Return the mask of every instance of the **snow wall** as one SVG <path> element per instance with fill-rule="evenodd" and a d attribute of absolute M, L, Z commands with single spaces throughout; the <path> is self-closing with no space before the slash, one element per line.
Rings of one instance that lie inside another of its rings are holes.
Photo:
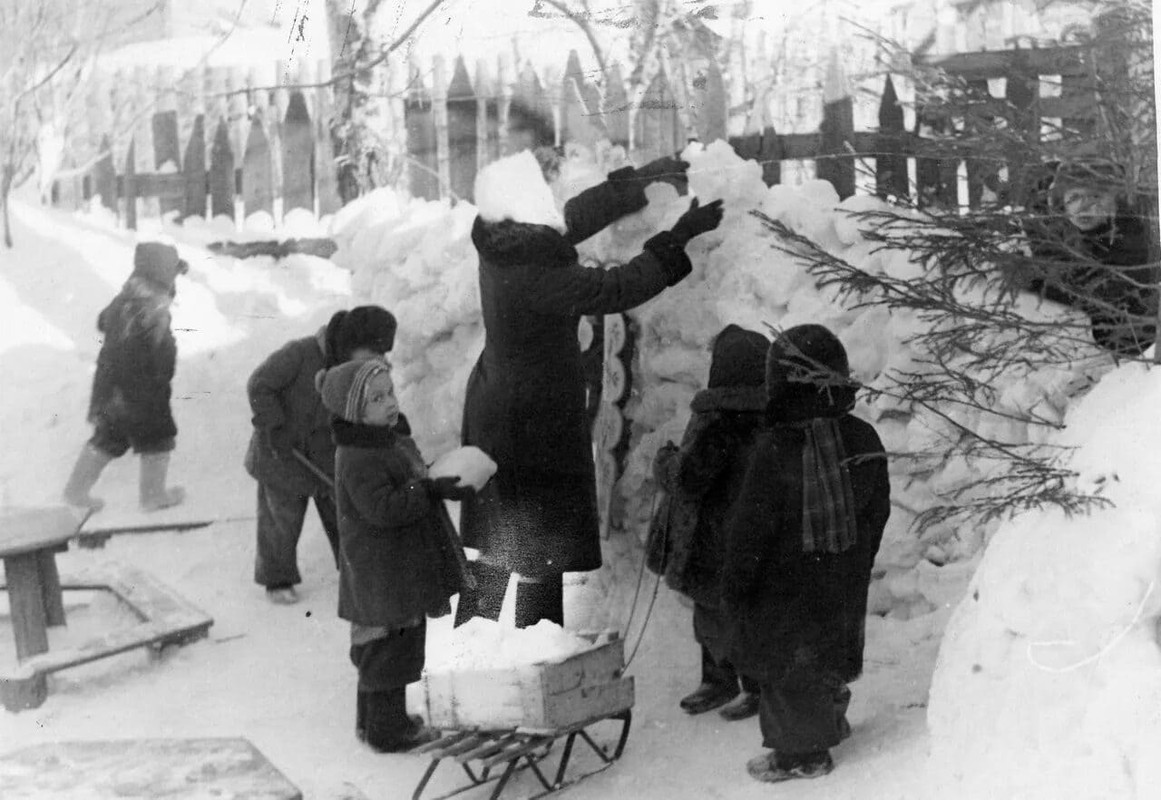
<path fill-rule="evenodd" d="M 657 448 L 667 440 L 680 441 L 693 394 L 706 383 L 711 338 L 729 322 L 765 332 L 811 321 L 827 325 L 844 341 L 856 378 L 872 386 L 885 370 L 914 366 L 907 340 L 918 328 L 915 318 L 881 309 L 851 309 L 817 287 L 800 262 L 774 248 L 775 236 L 748 212 L 757 208 L 864 270 L 904 277 L 920 272 L 907 251 L 875 251 L 849 213 L 887 207 L 875 197 L 857 196 L 841 202 L 830 183 L 816 180 L 797 187 L 763 184 L 759 163 L 741 159 L 725 142 L 688 147 L 690 192 L 705 201 L 723 197 L 726 212 L 721 227 L 687 246 L 694 272 L 687 279 L 629 314 L 639 328 L 627 416 L 631 421 L 630 450 L 617 488 L 626 536 L 610 536 L 604 589 L 636 575 L 636 559 L 620 556 L 639 552 L 654 494 L 650 466 Z M 379 303 L 396 313 L 400 327 L 392 358 L 399 377 L 401 401 L 428 459 L 457 444 L 466 379 L 484 343 L 477 282 L 477 256 L 469 238 L 475 207 L 418 200 L 382 188 L 348 205 L 333 220 L 331 233 L 339 248 L 332 260 L 351 271 L 354 301 Z M 891 467 L 894 510 L 880 551 L 870 611 L 903 619 L 949 606 L 947 571 L 969 572 L 989 530 L 940 525 L 919 536 L 911 526 L 916 514 L 936 503 L 936 492 L 951 490 L 975 476 L 979 467 L 959 461 L 894 460 Z M 625 263 L 640 252 L 645 239 L 673 224 L 690 202 L 666 184 L 648 187 L 649 205 L 579 245 L 581 259 L 607 263 Z M 856 413 L 875 424 L 889 452 L 946 451 L 940 440 L 952 434 L 934 418 L 881 399 L 871 406 L 861 401 Z M 1062 419 L 1065 403 L 1062 390 L 1071 376 L 1057 369 L 1051 374 L 1013 375 L 998 394 L 1014 407 L 1038 403 L 1041 414 Z M 594 153 L 578 147 L 570 151 L 554 188 L 560 202 L 599 181 L 625 160 L 618 148 Z M 1025 441 L 1036 433 L 1017 423 L 999 433 L 1008 441 Z"/>

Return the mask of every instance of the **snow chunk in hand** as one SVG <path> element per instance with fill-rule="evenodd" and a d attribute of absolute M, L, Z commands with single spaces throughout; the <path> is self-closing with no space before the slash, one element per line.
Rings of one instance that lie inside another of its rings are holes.
<path fill-rule="evenodd" d="M 469 485 L 479 491 L 497 470 L 497 464 L 485 453 L 475 446 L 463 446 L 438 457 L 429 470 L 429 476 L 433 478 L 456 476 L 460 478 L 459 486 Z"/>
<path fill-rule="evenodd" d="M 475 181 L 475 202 L 480 215 L 485 221 L 494 222 L 508 219 L 516 222 L 547 225 L 562 230 L 566 229 L 563 217 L 557 209 L 553 193 L 543 176 L 539 163 L 530 151 L 526 150 L 491 163 L 480 172 Z"/>

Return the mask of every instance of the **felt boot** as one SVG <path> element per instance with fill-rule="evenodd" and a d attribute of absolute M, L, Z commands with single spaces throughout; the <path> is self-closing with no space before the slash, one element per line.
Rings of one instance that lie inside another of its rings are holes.
<path fill-rule="evenodd" d="M 180 487 L 166 487 L 167 476 L 170 457 L 168 451 L 159 453 L 145 453 L 141 455 L 139 487 L 140 507 L 145 511 L 154 511 L 172 507 L 183 502 L 185 495 L 184 489 Z"/>
<path fill-rule="evenodd" d="M 111 456 L 86 442 L 79 455 L 62 494 L 62 499 L 70 505 L 87 508 L 94 512 L 100 511 L 104 506 L 104 501 L 98 498 L 92 497 L 90 493 L 106 465 L 112 460 Z"/>

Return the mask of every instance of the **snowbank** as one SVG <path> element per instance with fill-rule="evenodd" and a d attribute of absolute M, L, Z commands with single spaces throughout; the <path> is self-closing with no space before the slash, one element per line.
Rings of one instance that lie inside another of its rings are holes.
<path fill-rule="evenodd" d="M 952 796 L 1066 800 L 1097 798 L 1152 798 L 1161 796 L 1161 766 L 1155 757 L 1161 746 L 1161 660 L 1157 624 L 1161 616 L 1161 494 L 1161 465 L 1156 458 L 1161 445 L 1161 371 L 1133 363 L 1110 373 L 1068 413 L 1063 443 L 1078 447 L 1071 460 L 1083 488 L 1098 489 L 1114 506 L 1069 519 L 1057 511 L 1024 514 L 997 530 L 968 589 L 946 630 L 932 684 L 928 715 L 934 775 L 946 775 Z"/>
<path fill-rule="evenodd" d="M 881 380 L 885 370 L 916 366 L 908 341 L 920 322 L 907 314 L 845 307 L 831 292 L 820 291 L 799 262 L 774 248 L 775 236 L 748 212 L 757 208 L 863 269 L 905 277 L 921 270 L 904 251 L 877 252 L 863 237 L 851 213 L 887 207 L 877 199 L 860 195 L 840 202 L 831 184 L 823 181 L 765 187 L 758 163 L 739 158 L 725 142 L 687 147 L 691 192 L 703 200 L 724 198 L 725 215 L 721 227 L 688 245 L 695 271 L 684 282 L 630 313 L 637 330 L 632 395 L 625 411 L 632 421 L 627 467 L 618 487 L 626 514 L 625 526 L 643 536 L 653 494 L 650 464 L 656 449 L 668 439 L 678 440 L 689 415 L 688 402 L 706 380 L 710 341 L 729 322 L 760 330 L 816 321 L 833 329 L 847 347 L 856 378 L 872 386 Z M 357 300 L 381 303 L 399 316 L 400 332 L 393 358 L 400 376 L 401 402 L 429 459 L 456 445 L 467 375 L 482 346 L 476 255 L 469 236 L 476 209 L 466 202 L 458 205 L 409 199 L 383 188 L 348 205 L 333 221 L 331 234 L 340 248 L 333 260 L 352 271 Z M 977 478 L 985 466 L 937 457 L 925 460 L 892 460 L 894 510 L 879 558 L 882 580 L 872 594 L 872 611 L 905 619 L 949 602 L 939 580 L 917 580 L 912 573 L 920 562 L 943 564 L 974 559 L 989 531 L 937 526 L 920 539 L 910 527 L 915 515 L 937 502 L 937 495 Z M 649 205 L 579 245 L 582 260 L 589 263 L 623 263 L 638 254 L 646 238 L 671 225 L 689 204 L 670 185 L 654 184 L 648 188 Z M 940 419 L 882 399 L 874 405 L 861 404 L 856 412 L 876 425 L 889 451 L 945 453 L 956 434 Z M 998 395 L 1012 406 L 1037 404 L 1047 418 L 1061 418 L 1072 371 L 1005 376 Z M 599 181 L 625 157 L 615 148 L 594 154 L 575 146 L 552 187 L 559 203 Z M 1020 442 L 1042 434 L 1015 424 L 1001 433 L 1007 441 Z M 1050 313 L 1029 307 L 1027 313 Z"/>

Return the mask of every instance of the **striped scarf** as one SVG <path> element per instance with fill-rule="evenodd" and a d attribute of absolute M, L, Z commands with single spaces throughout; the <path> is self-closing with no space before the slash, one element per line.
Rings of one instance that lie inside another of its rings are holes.
<path fill-rule="evenodd" d="M 837 420 L 832 418 L 815 418 L 802 425 L 805 437 L 802 455 L 803 492 L 802 544 L 804 553 L 842 553 L 856 544 L 857 532 L 853 492 L 840 430 Z"/>

